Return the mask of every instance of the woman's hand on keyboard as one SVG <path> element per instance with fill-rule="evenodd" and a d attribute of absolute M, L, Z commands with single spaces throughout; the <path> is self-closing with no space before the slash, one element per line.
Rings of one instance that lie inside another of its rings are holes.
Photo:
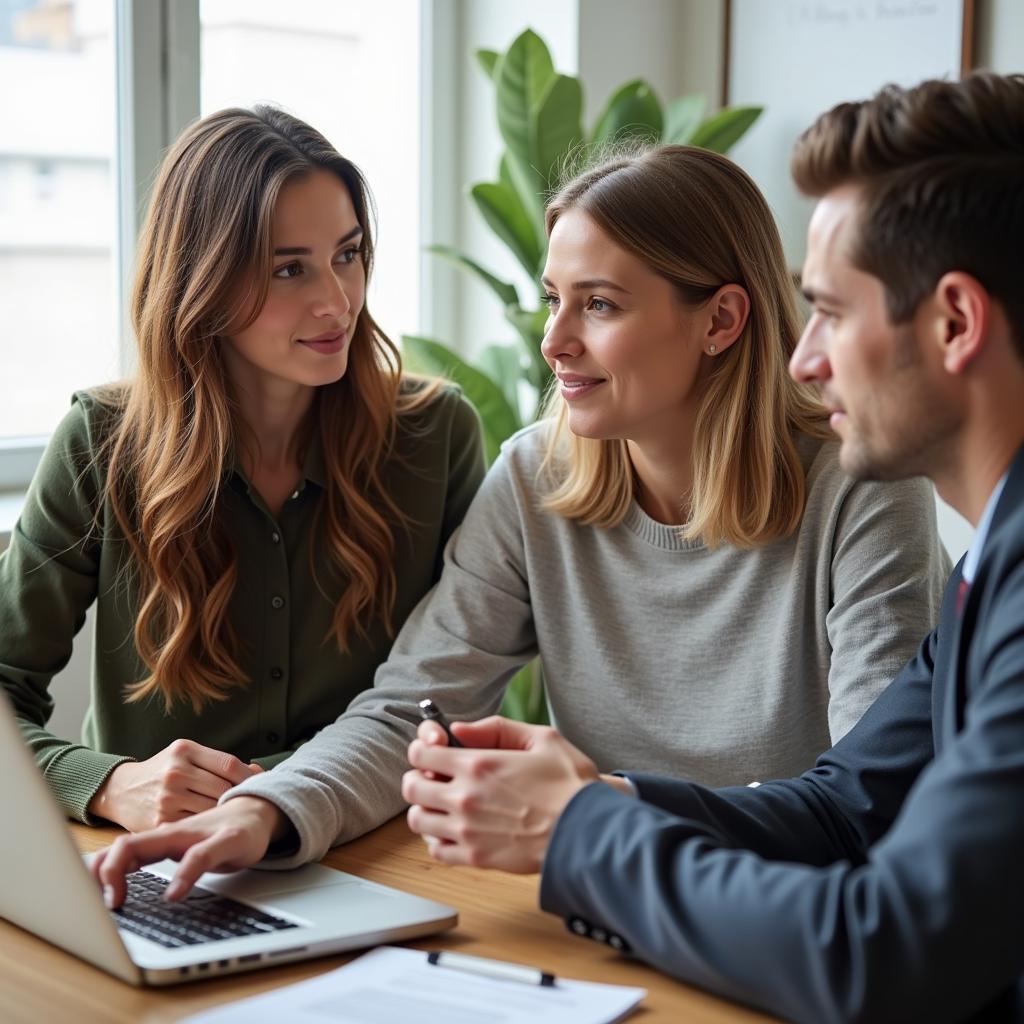
<path fill-rule="evenodd" d="M 167 858 L 181 862 L 166 893 L 166 898 L 173 901 L 184 898 L 203 873 L 208 871 L 227 872 L 250 866 L 263 858 L 272 840 L 284 837 L 290 826 L 289 821 L 275 805 L 258 797 L 237 796 L 212 809 L 148 831 L 120 837 L 92 861 L 91 870 L 103 888 L 104 899 L 109 907 L 116 908 L 123 903 L 126 891 L 125 876 L 148 864 Z"/>
<path fill-rule="evenodd" d="M 124 762 L 115 767 L 87 806 L 90 813 L 116 823 L 133 832 L 176 821 L 216 806 L 221 795 L 251 776 L 256 769 L 230 754 L 184 739 L 178 739 L 148 760 Z"/>

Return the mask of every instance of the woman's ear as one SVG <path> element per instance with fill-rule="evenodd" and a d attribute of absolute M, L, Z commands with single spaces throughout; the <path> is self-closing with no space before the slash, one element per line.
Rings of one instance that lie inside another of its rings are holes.
<path fill-rule="evenodd" d="M 749 296 L 744 288 L 736 284 L 727 284 L 720 287 L 705 306 L 709 316 L 708 326 L 703 339 L 703 348 L 706 354 L 713 356 L 718 355 L 734 343 L 741 334 L 749 318 L 750 306 Z"/>

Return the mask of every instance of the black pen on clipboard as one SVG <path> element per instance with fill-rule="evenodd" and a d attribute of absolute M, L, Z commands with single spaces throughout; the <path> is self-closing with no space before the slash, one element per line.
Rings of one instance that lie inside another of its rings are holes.
<path fill-rule="evenodd" d="M 428 698 L 420 701 L 418 705 L 422 719 L 426 721 L 434 721 L 443 729 L 447 737 L 449 746 L 455 748 L 461 748 L 465 746 L 454 735 L 446 718 L 441 710 L 431 699 Z"/>

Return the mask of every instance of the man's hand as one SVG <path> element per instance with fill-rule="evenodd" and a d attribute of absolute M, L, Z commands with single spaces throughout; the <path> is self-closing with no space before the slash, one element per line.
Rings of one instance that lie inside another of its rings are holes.
<path fill-rule="evenodd" d="M 90 801 L 88 807 L 90 813 L 116 823 L 133 832 L 153 828 L 164 823 L 176 821 L 216 806 L 221 795 L 259 770 L 258 766 L 246 764 L 230 754 L 180 738 L 146 761 L 122 763 L 116 767 Z"/>
<path fill-rule="evenodd" d="M 402 795 L 410 804 L 408 822 L 411 830 L 425 837 L 432 856 L 441 861 L 524 873 L 539 872 L 553 827 L 574 793 L 600 777 L 593 762 L 550 727 L 532 726 L 495 716 L 476 723 L 455 722 L 451 728 L 467 749 L 448 749 L 443 731 L 434 723 L 423 723 L 409 749 L 409 760 L 414 769 L 403 776 Z"/>
<path fill-rule="evenodd" d="M 104 899 L 110 908 L 122 905 L 126 894 L 125 875 L 149 863 L 168 858 L 181 862 L 166 892 L 166 899 L 174 901 L 184 898 L 202 874 L 207 871 L 228 872 L 250 866 L 262 859 L 272 840 L 283 837 L 290 825 L 283 813 L 270 802 L 254 797 L 238 796 L 213 809 L 190 816 L 182 821 L 163 825 L 150 831 L 120 837 L 109 847 L 98 854 L 91 864 L 91 871 L 103 887 Z"/>

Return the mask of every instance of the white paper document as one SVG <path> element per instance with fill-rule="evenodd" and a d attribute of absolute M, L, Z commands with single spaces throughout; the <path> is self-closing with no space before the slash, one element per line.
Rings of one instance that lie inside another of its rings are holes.
<path fill-rule="evenodd" d="M 559 979 L 550 987 L 483 977 L 428 963 L 426 952 L 396 947 L 379 947 L 343 967 L 307 981 L 189 1017 L 188 1024 L 404 1024 L 417 1020 L 444 1022 L 448 1024 L 549 1024 L 609 1024 L 628 1014 L 646 994 L 645 989 Z"/>

